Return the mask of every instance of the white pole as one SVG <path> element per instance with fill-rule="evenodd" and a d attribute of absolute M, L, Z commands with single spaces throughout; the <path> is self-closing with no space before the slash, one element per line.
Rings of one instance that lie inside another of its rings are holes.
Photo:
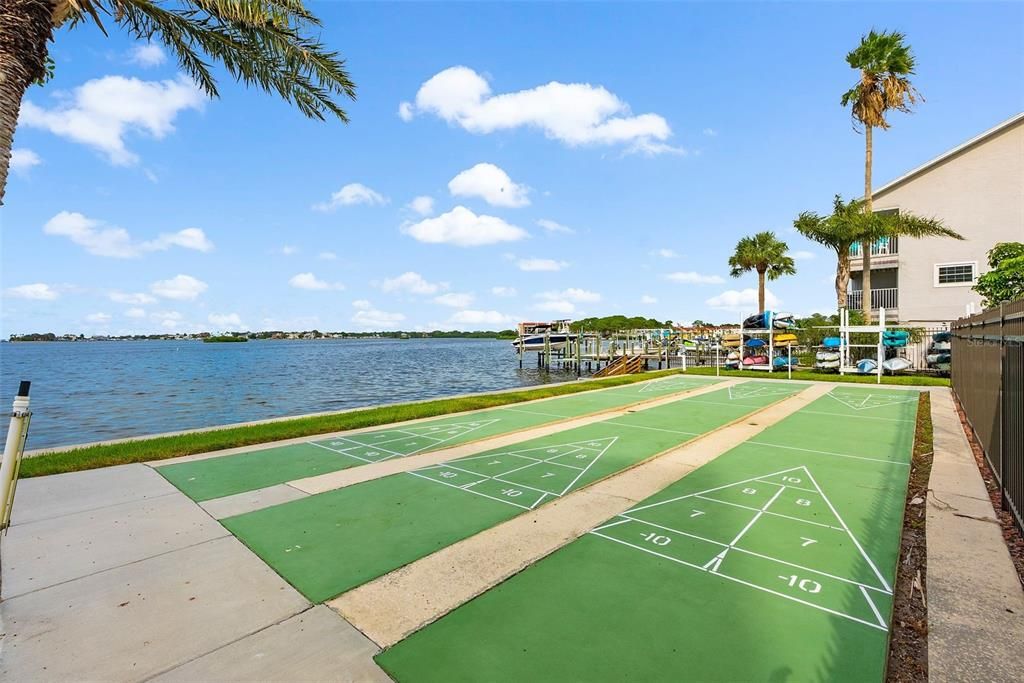
<path fill-rule="evenodd" d="M 7 435 L 6 444 L 0 463 L 0 519 L 2 523 L 0 529 L 4 529 L 8 526 L 13 500 L 15 481 L 15 474 L 25 440 L 27 421 L 31 414 L 29 410 L 29 395 L 30 382 L 22 381 L 12 407 L 11 419 Z"/>
<path fill-rule="evenodd" d="M 791 380 L 792 372 L 792 357 L 791 353 L 792 347 L 792 343 L 791 341 L 787 347 L 787 366 L 788 370 L 787 374 L 787 378 Z"/>
<path fill-rule="evenodd" d="M 720 353 L 721 339 L 716 346 L 716 377 L 720 376 L 721 363 L 720 362 Z"/>

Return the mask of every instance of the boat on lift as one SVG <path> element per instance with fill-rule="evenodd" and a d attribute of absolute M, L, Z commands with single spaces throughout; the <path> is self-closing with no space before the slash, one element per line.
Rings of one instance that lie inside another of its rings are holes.
<path fill-rule="evenodd" d="M 551 350 L 561 350 L 565 348 L 569 338 L 573 335 L 570 328 L 571 320 L 566 319 L 549 322 L 521 322 L 518 326 L 519 337 L 511 343 L 516 352 L 523 351 L 543 351 L 545 347 L 545 339 L 549 342 Z"/>

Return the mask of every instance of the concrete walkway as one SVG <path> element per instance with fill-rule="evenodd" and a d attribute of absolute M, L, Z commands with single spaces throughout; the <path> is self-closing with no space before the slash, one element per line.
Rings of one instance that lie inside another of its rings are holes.
<path fill-rule="evenodd" d="M 1024 592 L 1010 558 L 986 488 L 955 410 L 950 391 L 944 388 L 931 390 L 934 437 L 934 460 L 929 485 L 927 521 L 928 654 L 930 679 L 934 681 L 1019 681 L 1024 670 Z"/>
<path fill-rule="evenodd" d="M 389 681 L 371 660 L 378 649 L 342 618 L 323 606 L 314 607 L 196 505 L 146 465 L 130 465 L 21 481 L 13 524 L 2 544 L 2 599 L 0 611 L 0 681 L 102 680 L 139 681 L 157 676 L 169 680 L 322 680 Z"/>

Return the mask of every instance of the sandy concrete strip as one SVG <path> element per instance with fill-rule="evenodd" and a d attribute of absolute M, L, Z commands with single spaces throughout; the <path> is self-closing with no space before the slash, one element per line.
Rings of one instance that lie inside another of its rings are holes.
<path fill-rule="evenodd" d="M 136 501 L 176 493 L 177 489 L 158 474 L 142 464 L 129 464 L 79 472 L 24 479 L 19 481 L 12 518 L 12 525 L 24 524 L 132 501 Z"/>
<path fill-rule="evenodd" d="M 3 540 L 3 599 L 10 598 L 123 565 L 228 535 L 227 531 L 214 521 L 182 493 L 168 495 L 110 506 L 36 522 L 14 526 Z"/>
<path fill-rule="evenodd" d="M 230 682 L 259 681 L 293 681 L 390 682 L 389 678 L 371 659 L 379 650 L 373 643 L 329 608 L 319 605 L 289 619 L 212 652 L 155 678 L 160 683 L 207 681 Z"/>
<path fill-rule="evenodd" d="M 752 437 L 828 392 L 831 385 L 814 385 L 637 466 L 583 488 L 553 502 L 452 545 L 335 598 L 327 603 L 381 647 L 388 647 L 568 543 L 612 517 L 632 507 L 712 459 Z"/>
<path fill-rule="evenodd" d="M 934 436 L 934 460 L 929 485 L 927 520 L 928 575 L 927 580 L 929 678 L 935 681 L 956 681 L 969 680 L 1002 681 L 1019 680 L 1024 663 L 1024 592 L 1011 561 L 985 487 L 954 407 L 950 390 L 931 389 Z"/>
<path fill-rule="evenodd" d="M 310 494 L 320 493 L 395 474 L 405 472 L 504 447 L 587 425 L 620 417 L 628 413 L 646 410 L 741 383 L 741 381 L 726 381 L 700 387 L 684 392 L 599 413 L 543 425 L 535 428 L 510 433 L 441 450 L 428 452 L 315 476 L 289 482 L 290 486 Z"/>
<path fill-rule="evenodd" d="M 144 463 L 157 468 L 167 465 L 214 458 L 297 444 L 307 443 L 312 440 L 322 441 L 340 437 L 392 428 L 396 426 L 406 427 L 463 416 L 469 417 L 485 411 L 499 410 L 503 408 L 519 408 L 523 409 L 570 396 L 578 396 L 618 389 L 631 385 L 618 385 L 579 393 L 558 395 L 511 404 L 442 414 L 434 416 L 329 433 L 313 434 L 295 438 L 249 445 L 223 450 L 151 461 Z M 391 405 L 410 405 L 430 401 L 462 398 L 469 396 L 499 394 L 525 390 L 517 387 L 516 389 L 431 399 Z M 641 399 L 634 403 L 609 409 L 615 411 L 642 405 L 649 401 L 659 399 Z M 677 373 L 663 377 L 653 378 L 647 381 L 656 382 L 686 376 Z M 681 396 L 694 390 L 682 390 L 672 396 Z M 389 406 L 370 406 L 352 410 L 362 410 Z M 243 424 L 210 429 L 220 429 L 247 425 Z M 727 386 L 722 381 L 714 385 L 718 387 Z M 543 386 L 559 386 L 560 383 Z M 322 415 L 332 415 L 338 413 L 325 413 Z M 709 382 L 715 378 L 707 377 Z M 638 386 L 644 382 L 635 382 Z M 592 380 L 579 380 L 584 382 Z"/>
<path fill-rule="evenodd" d="M 198 503 L 207 513 L 217 520 L 288 502 L 310 495 L 285 483 L 214 499 Z"/>
<path fill-rule="evenodd" d="M 0 650 L 0 681 L 104 680 L 141 680 L 177 666 L 307 609 L 310 604 L 233 537 L 210 541 L 0 602 L 3 638 Z"/>

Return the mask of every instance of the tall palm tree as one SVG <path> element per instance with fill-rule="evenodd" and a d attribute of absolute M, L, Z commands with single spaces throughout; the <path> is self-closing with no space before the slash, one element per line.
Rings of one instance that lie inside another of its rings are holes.
<path fill-rule="evenodd" d="M 904 236 L 916 238 L 935 237 L 947 237 L 955 239 L 964 239 L 960 234 L 947 227 L 938 219 L 918 216 L 908 212 L 900 212 L 877 214 L 864 212 L 865 200 L 854 200 L 844 203 L 840 195 L 835 195 L 832 214 L 824 217 L 812 212 L 802 212 L 794 222 L 795 229 L 805 237 L 835 250 L 837 254 L 837 268 L 835 282 L 835 291 L 839 310 L 847 306 L 847 292 L 850 276 L 850 253 L 852 245 L 859 242 L 863 245 L 869 245 L 879 238 Z M 870 289 L 863 289 L 862 296 L 867 299 L 870 312 Z M 869 313 L 866 320 L 871 320 Z"/>
<path fill-rule="evenodd" d="M 847 54 L 846 60 L 851 67 L 860 70 L 860 77 L 857 83 L 841 97 L 842 106 L 850 105 L 854 123 L 863 127 L 865 139 L 864 212 L 872 213 L 872 186 L 873 128 L 887 130 L 890 126 L 885 116 L 892 111 L 910 112 L 913 106 L 921 97 L 908 78 L 914 74 L 915 59 L 909 46 L 904 43 L 905 35 L 898 32 L 872 32 L 862 37 L 858 47 Z M 862 244 L 863 262 L 863 312 L 866 320 L 871 320 L 870 291 L 871 280 L 870 261 L 870 242 Z"/>
<path fill-rule="evenodd" d="M 729 259 L 730 275 L 736 278 L 749 271 L 756 271 L 758 275 L 758 296 L 759 314 L 765 311 L 765 280 L 775 280 L 784 275 L 791 275 L 796 273 L 794 260 L 787 255 L 788 245 L 777 238 L 773 232 L 765 231 L 740 239 L 733 254 Z"/>
<path fill-rule="evenodd" d="M 837 253 L 837 265 L 835 281 L 835 290 L 838 309 L 847 308 L 847 293 L 850 277 L 851 248 L 854 244 L 867 238 L 870 231 L 867 217 L 863 212 L 864 201 L 854 200 L 844 203 L 840 195 L 835 195 L 832 215 L 822 216 L 810 211 L 802 212 L 794 222 L 795 229 L 803 236 L 818 243 L 832 248 Z"/>
<path fill-rule="evenodd" d="M 105 21 L 116 25 L 136 39 L 161 41 L 176 57 L 180 65 L 211 98 L 219 95 L 209 60 L 220 62 L 235 79 L 279 95 L 309 117 L 323 120 L 328 113 L 347 123 L 347 115 L 336 101 L 338 97 L 355 99 L 355 88 L 338 53 L 327 50 L 315 34 L 321 22 L 304 7 L 302 0 L 1 0 L 0 5 L 0 205 L 6 186 L 13 138 L 23 95 L 30 84 L 47 79 L 48 53 L 55 29 L 64 26 L 73 28 L 91 21 L 106 35 Z"/>

